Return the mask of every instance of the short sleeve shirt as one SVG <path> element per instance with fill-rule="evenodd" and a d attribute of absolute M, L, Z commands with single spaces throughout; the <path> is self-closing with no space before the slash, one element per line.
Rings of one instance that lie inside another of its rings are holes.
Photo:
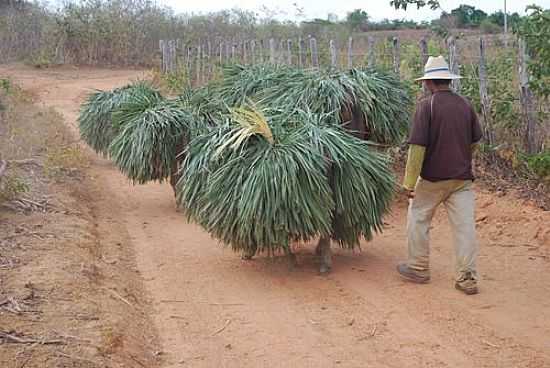
<path fill-rule="evenodd" d="M 422 178 L 431 181 L 438 181 L 455 179 L 464 180 L 473 180 L 471 145 L 479 141 L 482 137 L 482 131 L 476 114 L 470 103 L 463 97 L 451 91 L 438 91 L 431 96 L 420 101 L 417 105 L 409 137 L 409 144 L 421 145 L 426 147 L 426 154 L 421 173 Z"/>

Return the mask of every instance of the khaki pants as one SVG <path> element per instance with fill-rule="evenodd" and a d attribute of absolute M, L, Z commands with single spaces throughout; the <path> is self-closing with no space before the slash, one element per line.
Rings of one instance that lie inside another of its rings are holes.
<path fill-rule="evenodd" d="M 429 274 L 429 234 L 431 222 L 438 206 L 443 203 L 447 210 L 449 219 L 452 229 L 456 260 L 456 277 L 458 281 L 465 273 L 470 272 L 477 279 L 476 262 L 478 251 L 478 246 L 476 235 L 474 213 L 475 202 L 472 187 L 472 181 L 454 180 L 435 182 L 420 179 L 416 187 L 416 196 L 411 202 L 409 207 L 407 228 L 409 257 L 408 262 L 409 267 L 425 274 Z"/>

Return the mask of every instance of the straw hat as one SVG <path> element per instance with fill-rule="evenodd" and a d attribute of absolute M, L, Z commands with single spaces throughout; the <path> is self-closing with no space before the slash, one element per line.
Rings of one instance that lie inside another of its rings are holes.
<path fill-rule="evenodd" d="M 415 80 L 417 81 L 433 79 L 449 79 L 449 80 L 462 78 L 461 76 L 454 74 L 450 72 L 449 66 L 444 57 L 440 55 L 441 56 L 436 57 L 430 56 L 425 66 L 424 72 L 424 76 Z"/>

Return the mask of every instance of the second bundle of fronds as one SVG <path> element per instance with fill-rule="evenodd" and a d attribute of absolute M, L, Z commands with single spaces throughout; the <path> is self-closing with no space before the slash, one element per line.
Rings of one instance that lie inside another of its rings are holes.
<path fill-rule="evenodd" d="M 180 99 L 168 101 L 159 96 L 152 97 L 146 94 L 134 94 L 134 96 L 124 103 L 114 115 L 115 126 L 120 126 L 120 132 L 114 139 L 110 147 L 110 154 L 116 166 L 133 182 L 141 184 L 151 181 L 163 181 L 177 172 L 176 159 L 184 148 L 190 132 L 197 123 L 195 116 L 190 112 L 188 107 Z"/>
<path fill-rule="evenodd" d="M 118 132 L 117 127 L 113 126 L 112 114 L 126 101 L 134 94 L 147 94 L 153 96 L 161 96 L 145 82 L 137 82 L 139 83 L 129 85 L 109 91 L 98 91 L 90 95 L 81 108 L 78 120 L 81 138 L 95 151 L 104 156 L 108 156 L 111 142 Z"/>

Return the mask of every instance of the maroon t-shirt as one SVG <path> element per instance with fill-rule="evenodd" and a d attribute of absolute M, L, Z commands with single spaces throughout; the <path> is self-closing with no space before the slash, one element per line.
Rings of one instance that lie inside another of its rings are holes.
<path fill-rule="evenodd" d="M 471 145 L 479 141 L 482 137 L 482 131 L 476 114 L 470 103 L 463 97 L 450 91 L 439 91 L 420 101 L 417 105 L 410 133 L 409 144 L 421 145 L 426 147 L 426 153 L 420 177 L 429 181 L 438 181 L 454 179 L 467 180 L 473 180 L 472 163 L 472 154 Z"/>

